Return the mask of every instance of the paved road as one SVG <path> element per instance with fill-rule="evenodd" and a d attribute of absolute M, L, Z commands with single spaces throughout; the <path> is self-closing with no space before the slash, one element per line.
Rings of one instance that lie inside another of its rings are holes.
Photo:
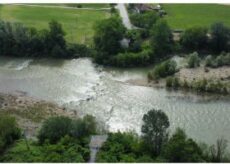
<path fill-rule="evenodd" d="M 132 29 L 132 25 L 129 18 L 127 10 L 125 6 L 126 5 L 122 3 L 118 3 L 116 7 L 119 11 L 121 17 L 124 25 L 127 29 Z"/>

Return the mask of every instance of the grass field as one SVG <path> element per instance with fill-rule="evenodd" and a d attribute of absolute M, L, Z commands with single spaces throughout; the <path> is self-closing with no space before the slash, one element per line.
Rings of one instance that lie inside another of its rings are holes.
<path fill-rule="evenodd" d="M 207 4 L 206 4 L 163 4 L 162 6 L 165 11 L 167 12 L 167 16 L 165 16 L 165 18 L 173 29 L 185 29 L 194 26 L 204 26 L 209 27 L 212 23 L 217 22 L 222 22 L 226 25 L 230 27 L 230 5 Z"/>
<path fill-rule="evenodd" d="M 61 3 L 59 4 L 48 3 L 44 4 L 36 4 L 39 5 L 44 5 L 57 6 L 55 5 L 59 6 L 63 6 L 74 7 L 78 7 L 78 5 L 81 5 L 82 8 L 98 8 L 96 9 L 103 8 L 108 8 L 110 7 L 109 4 L 99 3 L 83 3 L 79 4 L 71 3 L 64 4 L 63 2 L 63 4 Z"/>
<path fill-rule="evenodd" d="M 109 17 L 110 15 L 108 11 L 81 10 L 71 9 L 56 8 L 50 7 L 52 8 L 35 7 L 27 6 L 5 5 L 0 5 L 0 19 L 13 22 L 20 22 L 30 27 L 35 27 L 38 29 L 48 28 L 48 22 L 51 20 L 56 20 L 62 24 L 65 32 L 66 32 L 66 39 L 70 42 L 74 42 L 90 44 L 92 40 L 92 37 L 94 33 L 93 27 L 96 22 L 105 18 Z"/>

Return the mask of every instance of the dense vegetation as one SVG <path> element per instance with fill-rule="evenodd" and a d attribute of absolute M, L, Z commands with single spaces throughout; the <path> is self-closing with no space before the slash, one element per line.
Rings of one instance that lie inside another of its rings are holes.
<path fill-rule="evenodd" d="M 13 56 L 41 57 L 69 58 L 76 57 L 80 54 L 81 55 L 88 55 L 89 51 L 87 47 L 83 45 L 71 44 L 67 44 L 64 38 L 65 33 L 62 28 L 61 24 L 55 21 L 51 21 L 49 24 L 49 30 L 43 29 L 45 30 L 37 30 L 33 28 L 24 27 L 21 23 L 12 23 L 0 21 L 0 55 Z"/>
<path fill-rule="evenodd" d="M 179 128 L 172 134 L 169 133 L 170 122 L 166 114 L 161 110 L 156 110 L 152 109 L 143 116 L 143 124 L 141 128 L 142 135 L 139 136 L 133 132 L 124 132 L 108 133 L 108 137 L 107 140 L 99 151 L 96 158 L 97 162 L 224 162 L 229 161 L 226 150 L 227 145 L 227 141 L 223 139 L 217 140 L 216 144 L 209 146 L 203 143 L 199 144 L 194 140 L 186 136 L 185 131 Z M 3 162 L 88 162 L 90 153 L 89 146 L 89 140 L 91 135 L 96 134 L 96 125 L 95 118 L 88 115 L 82 118 L 75 119 L 71 119 L 67 117 L 59 116 L 49 118 L 43 123 L 38 135 L 38 141 L 34 140 L 29 140 L 25 137 L 18 140 L 21 136 L 20 131 L 16 124 L 14 118 L 4 115 L 0 121 L 1 133 L 0 140 L 6 144 L 1 149 L 0 161 Z"/>
<path fill-rule="evenodd" d="M 89 149 L 89 145 L 90 136 L 96 133 L 96 125 L 95 118 L 87 114 L 85 117 L 77 119 L 71 119 L 67 117 L 62 116 L 52 117 L 46 120 L 43 124 L 39 132 L 37 137 L 39 141 L 34 141 L 25 139 L 21 139 L 0 158 L 0 161 L 17 162 L 88 162 L 90 153 Z M 16 127 L 12 126 L 16 121 L 11 119 L 12 123 L 7 122 L 8 117 L 2 116 L 5 118 L 0 120 L 0 121 L 4 120 L 5 127 L 1 128 L 1 134 L 9 138 L 3 138 L 8 147 L 10 143 L 14 140 L 19 138 L 19 136 L 16 136 L 18 129 L 15 133 L 12 129 Z M 3 128 L 5 129 L 9 129 L 7 132 L 6 130 L 2 131 Z"/>
<path fill-rule="evenodd" d="M 99 152 L 97 156 L 97 162 L 223 162 L 229 161 L 228 157 L 226 153 L 226 147 L 227 145 L 226 140 L 222 139 L 217 140 L 217 144 L 209 146 L 205 144 L 199 144 L 191 138 L 187 137 L 186 132 L 178 127 L 174 133 L 170 135 L 168 129 L 170 125 L 167 115 L 163 111 L 159 110 L 151 110 L 143 116 L 142 134 L 139 138 L 135 133 L 128 132 L 124 133 L 119 132 L 115 133 L 109 133 L 108 138 Z"/>
<path fill-rule="evenodd" d="M 215 68 L 223 66 L 230 66 L 230 53 L 224 54 L 226 53 L 224 53 L 220 54 L 221 55 L 214 57 L 216 56 L 208 55 L 205 59 L 205 65 L 206 67 L 210 67 Z"/>
<path fill-rule="evenodd" d="M 172 75 L 177 72 L 177 67 L 176 69 L 177 65 L 176 62 L 172 60 L 167 60 L 155 66 L 155 67 L 153 71 L 148 73 L 148 78 L 152 80 L 157 80 L 157 79 L 166 77 Z"/>
<path fill-rule="evenodd" d="M 15 118 L 7 115 L 2 115 L 1 113 L 0 118 L 0 154 L 3 153 L 4 150 L 16 140 L 20 138 L 21 134 L 21 132 L 16 122 Z"/>
<path fill-rule="evenodd" d="M 217 93 L 226 94 L 230 93 L 230 87 L 228 83 L 220 81 L 221 80 L 216 80 L 214 79 L 208 80 L 204 78 L 200 80 L 195 80 L 190 82 L 186 80 L 183 81 L 178 79 L 177 77 L 168 77 L 166 80 L 166 87 L 172 88 L 176 89 L 180 87 L 181 88 L 189 90 L 204 93 L 202 92 Z"/>

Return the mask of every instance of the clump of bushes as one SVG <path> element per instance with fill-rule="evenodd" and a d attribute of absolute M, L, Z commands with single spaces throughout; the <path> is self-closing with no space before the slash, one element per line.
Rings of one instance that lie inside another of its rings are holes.
<path fill-rule="evenodd" d="M 151 51 L 149 50 L 144 50 L 138 53 L 127 52 L 125 53 L 119 53 L 118 55 L 114 56 L 113 60 L 113 64 L 117 66 L 124 67 L 141 66 L 146 65 L 150 63 Z"/>
<path fill-rule="evenodd" d="M 176 77 L 167 77 L 166 80 L 166 87 L 174 88 L 178 88 L 180 86 L 179 79 Z"/>
<path fill-rule="evenodd" d="M 184 49 L 193 51 L 196 50 L 204 49 L 207 44 L 208 39 L 207 34 L 207 29 L 203 27 L 193 27 L 188 29 L 183 32 L 181 38 L 180 37 L 180 42 L 182 46 Z"/>
<path fill-rule="evenodd" d="M 175 74 L 177 71 L 176 66 L 177 68 L 177 65 L 175 61 L 171 60 L 167 60 L 163 62 L 156 66 L 155 67 L 153 71 L 151 72 L 149 72 L 148 76 L 150 80 L 152 80 L 162 78 Z"/>
<path fill-rule="evenodd" d="M 16 122 L 15 118 L 8 115 L 2 114 L 0 114 L 0 153 L 2 153 L 5 149 L 6 148 L 10 145 L 16 140 L 20 138 L 21 134 L 21 132 Z"/>
<path fill-rule="evenodd" d="M 2 157 L 0 155 L 0 161 L 15 162 L 88 162 L 90 155 L 89 144 L 90 136 L 96 133 L 96 125 L 95 118 L 89 115 L 87 115 L 82 118 L 74 119 L 63 116 L 50 117 L 43 123 L 41 128 L 38 134 L 38 141 L 25 140 L 21 140 L 14 146 L 7 151 Z M 12 140 L 12 136 L 18 133 L 16 128 L 16 132 L 12 132 L 13 126 L 6 129 L 8 140 Z M 7 123 L 13 125 L 14 121 L 9 122 L 6 118 L 2 119 L 1 117 L 0 122 L 0 135 L 6 133 L 2 133 L 2 129 L 4 129 L 4 126 L 2 126 L 2 120 L 5 124 Z M 1 135 L 0 139 L 2 139 Z"/>
<path fill-rule="evenodd" d="M 190 83 L 188 83 L 185 79 L 183 82 L 181 81 L 176 77 L 170 77 L 166 79 L 166 86 L 172 88 L 176 88 L 180 87 L 186 89 L 190 89 L 199 92 L 204 92 L 217 93 L 228 94 L 229 92 L 229 88 L 227 83 L 224 83 L 218 80 L 216 81 L 209 80 L 209 81 L 206 79 L 205 78 L 201 80 L 194 81 Z"/>
<path fill-rule="evenodd" d="M 55 143 L 57 142 L 63 137 L 67 135 L 74 137 L 81 138 L 89 137 L 91 134 L 95 134 L 96 132 L 96 125 L 95 118 L 89 115 L 87 115 L 81 119 L 73 120 L 67 117 L 62 116 L 52 117 L 46 120 L 43 124 L 39 132 L 38 137 L 40 143 L 42 144 L 47 140 L 51 143 Z"/>
<path fill-rule="evenodd" d="M 223 52 L 222 54 L 216 57 L 214 57 L 210 55 L 207 56 L 205 60 L 205 66 L 208 67 L 215 68 L 223 66 L 229 66 L 230 64 L 230 53 L 224 54 Z"/>
<path fill-rule="evenodd" d="M 200 66 L 200 59 L 197 52 L 193 52 L 195 53 L 190 54 L 188 60 L 188 67 L 191 68 L 195 68 Z"/>

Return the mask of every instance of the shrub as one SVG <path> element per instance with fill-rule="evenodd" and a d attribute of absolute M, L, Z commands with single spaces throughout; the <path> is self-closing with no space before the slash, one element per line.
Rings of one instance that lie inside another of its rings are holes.
<path fill-rule="evenodd" d="M 200 64 L 200 59 L 197 52 L 193 52 L 195 53 L 190 54 L 188 60 L 188 67 L 191 68 L 195 68 L 199 66 Z"/>
<path fill-rule="evenodd" d="M 21 134 L 20 129 L 19 129 L 17 124 L 15 118 L 7 115 L 1 114 L 0 115 L 0 153 L 2 153 L 5 149 L 7 147 L 11 144 L 16 140 L 20 138 Z"/>
<path fill-rule="evenodd" d="M 176 69 L 177 65 L 175 61 L 171 60 L 167 60 L 167 61 L 161 63 L 155 67 L 153 71 L 149 73 L 150 80 L 151 79 L 157 79 L 165 77 L 172 75 L 177 71 Z"/>
<path fill-rule="evenodd" d="M 130 53 L 132 52 L 128 53 L 129 52 L 124 53 L 120 53 L 113 58 L 113 63 L 117 66 L 125 67 L 136 66 L 141 66 L 146 65 L 150 63 L 150 59 L 151 51 L 147 50 L 144 50 L 144 51 L 137 53 Z"/>
<path fill-rule="evenodd" d="M 193 27 L 186 30 L 185 30 L 180 39 L 180 42 L 184 49 L 191 50 L 197 50 L 205 48 L 205 47 L 207 44 L 207 29 L 202 27 Z"/>
<path fill-rule="evenodd" d="M 207 56 L 205 60 L 205 66 L 215 68 L 223 66 L 227 65 L 226 66 L 230 65 L 230 53 L 228 53 L 224 55 L 224 53 L 222 53 L 222 54 L 216 57 L 217 58 L 210 56 L 212 55 Z"/>
<path fill-rule="evenodd" d="M 176 77 L 169 77 L 167 78 L 166 79 L 166 87 L 178 88 L 180 86 L 179 79 Z"/>
<path fill-rule="evenodd" d="M 202 152 L 198 145 L 197 144 L 193 139 L 187 137 L 185 133 L 182 129 L 178 128 L 176 131 L 169 140 L 165 147 L 164 146 L 163 155 L 167 160 L 168 158 L 168 162 L 201 162 L 203 161 L 202 156 Z"/>
<path fill-rule="evenodd" d="M 39 132 L 38 137 L 39 141 L 41 144 L 45 142 L 45 140 L 47 140 L 51 143 L 56 143 L 63 137 L 67 135 L 71 136 L 76 137 L 79 139 L 81 139 L 90 135 L 96 133 L 96 123 L 95 118 L 89 115 L 86 115 L 83 119 L 79 118 L 80 119 L 73 120 L 67 117 L 62 116 L 52 117 L 46 120 L 43 124 Z"/>
<path fill-rule="evenodd" d="M 213 62 L 214 59 L 213 58 L 211 55 L 208 55 L 205 59 L 205 66 L 210 67 L 212 67 L 214 65 Z"/>
<path fill-rule="evenodd" d="M 50 143 L 55 143 L 60 140 L 60 139 L 66 135 L 68 135 L 72 127 L 72 123 L 70 118 L 62 116 L 58 116 L 56 117 L 52 117 L 46 120 L 43 124 L 39 132 L 38 137 L 40 143 L 44 143 L 45 140 L 48 139 Z"/>

